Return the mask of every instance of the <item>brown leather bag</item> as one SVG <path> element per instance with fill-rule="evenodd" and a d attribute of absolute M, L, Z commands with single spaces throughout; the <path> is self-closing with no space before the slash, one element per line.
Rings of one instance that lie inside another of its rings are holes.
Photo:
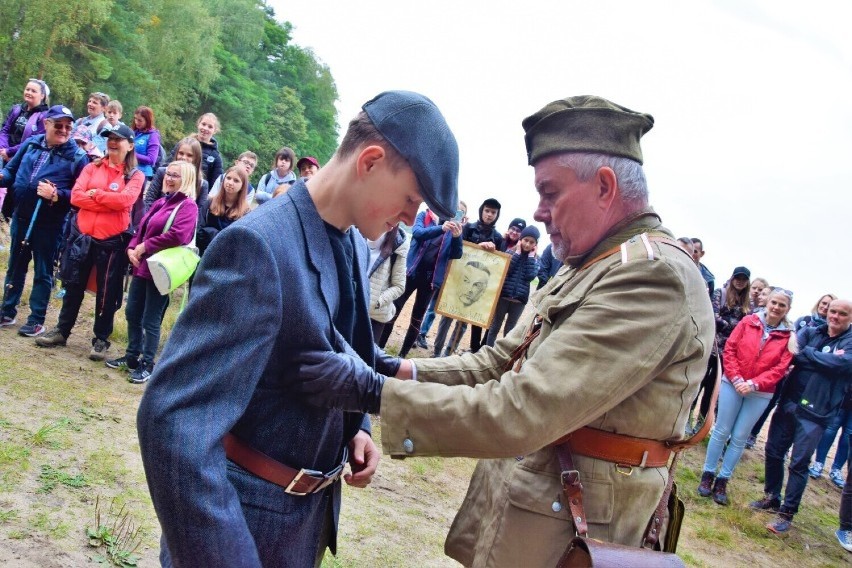
<path fill-rule="evenodd" d="M 633 546 L 628 546 L 605 542 L 590 538 L 574 537 L 558 563 L 556 568 L 619 568 L 635 566 L 641 566 L 645 568 L 681 568 L 685 566 L 683 562 L 676 554 L 661 552 Z"/>

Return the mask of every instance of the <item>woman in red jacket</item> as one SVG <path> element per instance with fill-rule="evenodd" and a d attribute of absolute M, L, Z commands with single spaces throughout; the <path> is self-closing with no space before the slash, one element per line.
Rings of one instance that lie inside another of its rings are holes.
<path fill-rule="evenodd" d="M 753 426 L 769 403 L 778 384 L 785 374 L 797 349 L 796 337 L 792 325 L 787 319 L 792 299 L 792 292 L 776 287 L 770 295 L 764 312 L 748 315 L 737 324 L 727 341 L 722 359 L 724 372 L 719 396 L 717 417 L 707 449 L 703 472 L 698 492 L 702 496 L 713 496 L 714 502 L 727 505 L 727 484 L 742 454 L 744 446 Z M 718 478 L 716 474 L 717 465 L 724 454 Z"/>
<path fill-rule="evenodd" d="M 90 274 L 94 271 L 97 290 L 93 339 L 89 359 L 104 360 L 113 328 L 114 316 L 122 301 L 122 284 L 128 261 L 125 251 L 129 238 L 130 212 L 141 191 L 145 179 L 143 173 L 137 169 L 133 131 L 123 124 L 108 133 L 106 159 L 87 165 L 82 171 L 71 193 L 71 205 L 79 210 L 70 227 L 65 249 L 62 256 L 61 277 L 66 291 L 56 328 L 36 340 L 36 344 L 43 347 L 64 346 L 77 319 Z"/>

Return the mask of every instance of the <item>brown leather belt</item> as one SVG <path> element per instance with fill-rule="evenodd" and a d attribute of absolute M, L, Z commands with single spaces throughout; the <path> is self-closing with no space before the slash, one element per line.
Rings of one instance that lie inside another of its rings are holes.
<path fill-rule="evenodd" d="M 306 469 L 297 470 L 281 463 L 251 447 L 231 433 L 227 433 L 223 439 L 223 444 L 227 458 L 253 474 L 265 480 L 280 486 L 289 494 L 302 496 L 318 492 L 338 480 L 348 459 L 348 450 L 344 445 L 342 462 L 335 469 L 325 474 L 321 471 Z"/>
<path fill-rule="evenodd" d="M 573 453 L 625 466 L 652 467 L 663 467 L 667 466 L 674 449 L 665 442 L 650 439 L 640 438 L 604 431 L 587 427 L 583 427 L 563 437 L 551 445 L 556 446 L 567 442 Z"/>

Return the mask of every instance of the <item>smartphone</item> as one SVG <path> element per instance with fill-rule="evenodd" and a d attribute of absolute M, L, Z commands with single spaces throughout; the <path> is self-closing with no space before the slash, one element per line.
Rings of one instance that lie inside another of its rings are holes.
<path fill-rule="evenodd" d="M 465 215 L 464 211 L 460 209 L 458 209 L 454 218 L 452 220 L 458 223 L 461 223 Z"/>

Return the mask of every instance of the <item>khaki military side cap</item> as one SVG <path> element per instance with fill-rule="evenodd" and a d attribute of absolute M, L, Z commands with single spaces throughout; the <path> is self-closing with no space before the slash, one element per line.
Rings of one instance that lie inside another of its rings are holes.
<path fill-rule="evenodd" d="M 529 164 L 533 165 L 539 159 L 550 154 L 568 152 L 592 152 L 629 158 L 642 163 L 643 159 L 639 139 L 653 127 L 654 119 L 648 114 L 636 112 L 600 97 L 587 95 L 571 97 L 551 102 L 539 111 L 523 120 L 522 125 L 525 131 L 525 140 Z"/>

